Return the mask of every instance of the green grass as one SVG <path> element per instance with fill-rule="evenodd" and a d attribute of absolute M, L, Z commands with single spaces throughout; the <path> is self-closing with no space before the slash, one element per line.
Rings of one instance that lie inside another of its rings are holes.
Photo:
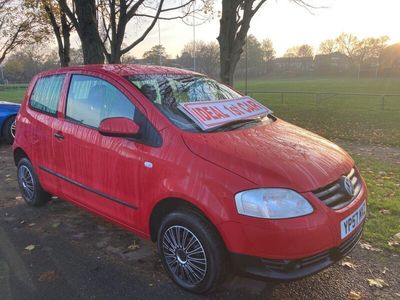
<path fill-rule="evenodd" d="M 382 106 L 382 98 L 378 96 L 321 96 L 317 99 L 315 94 L 285 94 L 282 101 L 282 94 L 273 94 L 251 93 L 250 95 L 272 109 L 277 116 L 315 132 L 330 139 L 340 138 L 345 140 L 387 145 L 400 146 L 400 96 L 386 97 L 383 111 Z M 400 94 L 400 79 L 363 79 L 359 80 L 351 79 L 307 79 L 305 80 L 250 80 L 248 86 L 248 91 L 278 91 L 289 92 L 298 91 L 314 93 L 344 93 L 383 94 Z M 244 91 L 244 82 L 238 82 L 236 86 L 240 90 Z"/>
<path fill-rule="evenodd" d="M 400 253 L 400 246 L 389 246 L 388 243 L 395 234 L 400 232 L 400 165 L 396 165 L 359 156 L 354 156 L 361 173 L 366 181 L 369 191 L 367 219 L 363 239 L 372 243 L 380 248 L 385 248 Z"/>
<path fill-rule="evenodd" d="M 366 93 L 389 94 L 400 94 L 400 79 L 360 79 L 360 80 L 348 78 L 341 79 L 335 78 L 331 78 L 327 79 L 298 79 L 276 80 L 262 79 L 264 80 L 248 80 L 248 90 L 290 91 L 322 92 L 356 93 Z M 244 90 L 244 82 L 239 80 L 235 85 L 239 90 Z"/>
<path fill-rule="evenodd" d="M 27 86 L 8 86 L 6 87 L 0 87 L 0 101 L 6 101 L 20 103 L 23 99 L 25 93 L 26 87 Z"/>

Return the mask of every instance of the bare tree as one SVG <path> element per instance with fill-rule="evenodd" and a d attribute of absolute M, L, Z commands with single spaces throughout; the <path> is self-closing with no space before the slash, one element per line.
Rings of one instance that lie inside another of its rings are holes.
<path fill-rule="evenodd" d="M 378 70 L 379 58 L 383 50 L 386 46 L 389 39 L 387 36 L 383 36 L 375 38 L 372 37 L 366 38 L 358 42 L 357 47 L 355 53 L 357 58 L 358 66 L 358 78 L 360 78 L 361 69 L 365 62 L 370 61 L 370 63 L 376 64 L 376 70 Z"/>
<path fill-rule="evenodd" d="M 271 39 L 264 39 L 261 44 L 261 48 L 263 52 L 263 58 L 264 62 L 268 62 L 274 59 L 276 52 L 273 46 Z"/>
<path fill-rule="evenodd" d="M 355 64 L 360 41 L 357 37 L 351 34 L 347 33 L 342 33 L 336 38 L 337 48 L 338 46 L 338 51 L 348 56 L 352 62 L 353 64 L 354 62 Z"/>
<path fill-rule="evenodd" d="M 185 0 L 180 3 L 173 1 L 157 0 L 159 1 L 131 0 L 100 0 L 99 11 L 101 21 L 100 22 L 103 51 L 109 63 L 120 63 L 122 55 L 126 54 L 143 41 L 154 27 L 158 20 L 165 20 L 182 19 L 192 12 L 191 8 L 194 4 L 194 0 Z M 129 23 L 137 22 L 145 28 L 136 39 L 128 42 L 126 38 L 126 29 Z M 199 0 L 203 4 L 196 9 L 199 10 L 208 9 L 212 4 L 212 0 Z M 122 45 L 126 43 L 125 47 Z"/>
<path fill-rule="evenodd" d="M 60 65 L 63 67 L 68 66 L 70 62 L 70 36 L 73 26 L 64 13 L 56 0 L 24 0 L 24 4 L 26 8 L 33 10 L 32 12 L 36 17 L 40 23 L 41 27 L 46 31 L 52 30 L 56 40 L 58 48 L 58 53 Z"/>
<path fill-rule="evenodd" d="M 288 49 L 284 55 L 284 57 L 312 57 L 314 52 L 313 47 L 309 45 L 305 44 L 301 45 L 292 47 Z"/>
<path fill-rule="evenodd" d="M 186 0 L 179 4 L 170 4 L 177 1 L 152 0 L 57 0 L 62 10 L 69 18 L 77 31 L 81 41 L 84 59 L 85 64 L 89 64 L 104 63 L 104 58 L 110 63 L 120 63 L 122 56 L 126 54 L 143 41 L 154 27 L 158 19 L 169 20 L 185 17 L 190 11 L 189 6 L 193 4 L 194 0 Z M 128 42 L 126 30 L 128 25 L 135 20 L 145 28 L 135 40 Z M 204 7 L 209 6 L 212 0 L 200 0 L 204 3 Z"/>
<path fill-rule="evenodd" d="M 336 39 L 336 43 L 337 41 L 339 51 L 349 57 L 354 66 L 356 66 L 358 70 L 358 78 L 360 77 L 361 69 L 366 60 L 374 59 L 377 62 L 382 51 L 386 47 L 387 41 L 390 39 L 386 36 L 375 38 L 371 37 L 360 40 L 355 36 L 347 33 L 343 33 L 338 37 Z"/>
<path fill-rule="evenodd" d="M 305 44 L 304 44 L 299 47 L 297 54 L 298 57 L 312 57 L 314 55 L 314 51 L 312 46 Z"/>
<path fill-rule="evenodd" d="M 337 43 L 336 40 L 332 39 L 328 39 L 322 42 L 321 43 L 319 47 L 319 53 L 327 55 L 327 54 L 331 54 L 338 51 Z"/>
<path fill-rule="evenodd" d="M 50 0 L 41 0 L 42 7 L 46 13 L 47 20 L 51 25 L 57 42 L 58 48 L 58 53 L 61 67 L 65 67 L 68 66 L 70 62 L 70 36 L 73 26 L 71 22 L 67 19 L 65 12 L 62 11 L 58 3 L 54 1 Z"/>
<path fill-rule="evenodd" d="M 97 9 L 96 0 L 71 0 L 71 2 L 67 0 L 57 0 L 62 11 L 69 19 L 72 23 L 78 34 L 81 42 L 84 61 L 85 64 L 100 64 L 104 63 L 104 57 L 102 43 L 98 28 Z"/>
<path fill-rule="evenodd" d="M 193 42 L 186 44 L 183 49 L 179 58 L 178 56 L 178 62 L 183 66 L 187 68 L 193 68 L 193 49 L 196 49 L 196 71 L 207 74 L 209 76 L 216 78 L 219 74 L 219 48 L 217 43 L 213 41 L 209 42 L 200 41 L 196 41 L 196 46 L 195 48 Z"/>
<path fill-rule="evenodd" d="M 232 85 L 235 69 L 242 53 L 246 40 L 246 38 L 250 25 L 252 19 L 260 9 L 268 0 L 222 0 L 222 6 L 219 35 L 217 39 L 220 46 L 220 76 L 222 82 Z M 289 0 L 292 2 L 307 8 L 314 8 L 306 2 L 307 0 Z"/>
<path fill-rule="evenodd" d="M 21 6 L 18 1 L 0 0 L 0 64 L 3 62 L 7 55 L 11 53 L 17 46 L 32 44 L 40 41 L 44 36 L 40 29 L 36 18 L 30 14 L 28 10 Z"/>

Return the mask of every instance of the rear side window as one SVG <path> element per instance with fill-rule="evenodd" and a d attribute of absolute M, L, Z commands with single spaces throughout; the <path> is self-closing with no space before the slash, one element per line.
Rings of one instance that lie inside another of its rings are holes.
<path fill-rule="evenodd" d="M 65 75 L 55 75 L 38 79 L 35 86 L 30 99 L 30 103 L 31 107 L 43 112 L 52 114 L 56 115 L 58 104 Z"/>
<path fill-rule="evenodd" d="M 67 100 L 66 117 L 82 124 L 97 128 L 102 120 L 111 117 L 125 117 L 131 119 L 133 119 L 135 115 L 135 107 L 131 101 L 119 90 L 108 82 L 96 77 L 83 75 L 73 75 L 70 85 Z"/>

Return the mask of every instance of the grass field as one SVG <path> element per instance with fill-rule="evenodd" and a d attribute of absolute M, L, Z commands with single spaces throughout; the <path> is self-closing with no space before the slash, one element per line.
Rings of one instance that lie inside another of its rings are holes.
<path fill-rule="evenodd" d="M 25 86 L 13 86 L 9 87 L 0 87 L 0 101 L 6 101 L 19 103 L 22 101 L 26 88 Z"/>
<path fill-rule="evenodd" d="M 368 159 L 357 155 L 353 155 L 362 174 L 367 184 L 369 192 L 367 215 L 367 220 L 363 237 L 367 241 L 371 242 L 381 248 L 385 248 L 400 253 L 400 246 L 391 246 L 388 244 L 393 238 L 395 234 L 400 232 L 400 165 L 395 165 L 380 161 Z"/>
<path fill-rule="evenodd" d="M 315 93 L 355 93 L 387 95 L 392 94 L 400 94 L 400 79 L 363 79 L 359 80 L 351 79 L 315 79 L 297 80 L 249 80 L 248 88 L 250 95 L 272 109 L 276 115 L 288 121 L 309 129 L 329 139 L 337 138 L 365 143 L 383 144 L 396 146 L 400 146 L 400 96 L 393 96 L 385 97 L 384 109 L 382 109 L 382 98 L 378 96 L 344 96 L 322 95 L 317 99 Z M 263 91 L 276 91 L 291 92 L 296 91 L 309 92 L 312 94 L 284 94 L 282 103 L 282 94 L 270 94 L 256 93 Z M 244 91 L 244 82 L 238 82 L 235 86 L 240 90 Z"/>

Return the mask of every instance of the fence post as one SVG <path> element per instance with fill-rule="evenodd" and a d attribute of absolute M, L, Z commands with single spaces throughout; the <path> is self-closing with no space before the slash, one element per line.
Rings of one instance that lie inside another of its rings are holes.
<path fill-rule="evenodd" d="M 319 103 L 319 94 L 317 93 L 315 93 L 315 104 L 318 105 Z"/>
<path fill-rule="evenodd" d="M 281 104 L 284 104 L 284 94 L 285 93 L 281 92 Z"/>
<path fill-rule="evenodd" d="M 385 110 L 385 95 L 382 95 L 382 110 Z"/>

